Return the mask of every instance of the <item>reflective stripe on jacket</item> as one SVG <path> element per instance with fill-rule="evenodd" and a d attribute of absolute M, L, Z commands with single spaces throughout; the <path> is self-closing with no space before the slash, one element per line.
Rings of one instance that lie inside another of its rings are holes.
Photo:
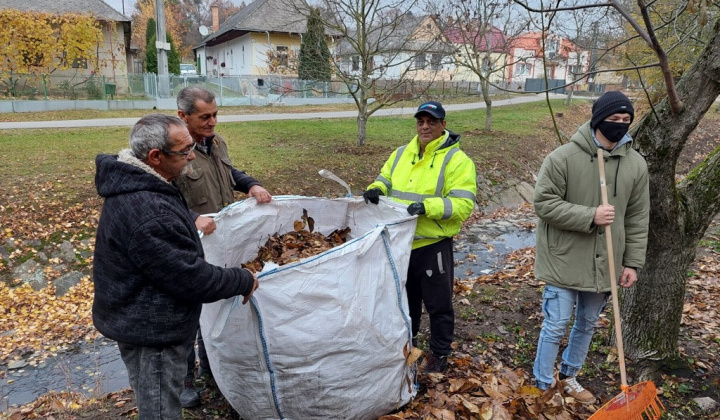
<path fill-rule="evenodd" d="M 399 202 L 405 203 L 422 202 L 425 207 L 426 214 L 419 216 L 413 244 L 413 250 L 434 243 L 446 238 L 451 238 L 459 232 L 463 221 L 469 217 L 475 205 L 476 185 L 476 172 L 474 163 L 459 147 L 460 135 L 446 130 L 442 136 L 432 141 L 426 146 L 424 154 L 420 157 L 420 145 L 417 135 L 410 143 L 395 150 L 390 156 L 382 168 L 380 174 L 367 189 L 378 188 L 386 195 Z"/>

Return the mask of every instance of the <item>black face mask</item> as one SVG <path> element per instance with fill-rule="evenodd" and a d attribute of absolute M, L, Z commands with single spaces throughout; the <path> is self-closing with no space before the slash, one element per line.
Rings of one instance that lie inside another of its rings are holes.
<path fill-rule="evenodd" d="M 616 143 L 620 141 L 627 133 L 629 129 L 630 124 L 626 123 L 621 123 L 606 121 L 601 121 L 596 128 L 599 129 L 603 136 L 612 143 Z"/>

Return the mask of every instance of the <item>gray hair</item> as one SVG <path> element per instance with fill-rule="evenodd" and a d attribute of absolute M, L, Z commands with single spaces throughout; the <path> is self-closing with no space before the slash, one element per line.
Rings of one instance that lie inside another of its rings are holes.
<path fill-rule="evenodd" d="M 152 149 L 161 149 L 168 150 L 172 145 L 170 142 L 169 129 L 171 125 L 185 127 L 185 123 L 180 118 L 163 114 L 149 114 L 140 119 L 133 127 L 130 134 L 129 146 L 135 157 L 141 160 L 146 159 L 149 153 Z"/>
<path fill-rule="evenodd" d="M 198 99 L 206 103 L 211 103 L 215 101 L 215 96 L 212 92 L 205 88 L 197 86 L 190 86 L 182 89 L 179 93 L 177 99 L 177 105 L 178 109 L 187 115 L 191 115 L 196 111 L 195 104 Z"/>

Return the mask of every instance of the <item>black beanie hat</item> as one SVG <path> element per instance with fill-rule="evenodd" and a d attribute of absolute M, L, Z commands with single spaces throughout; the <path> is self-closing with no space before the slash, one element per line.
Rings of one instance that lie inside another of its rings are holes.
<path fill-rule="evenodd" d="M 631 124 L 634 119 L 634 109 L 629 99 L 621 91 L 608 91 L 597 99 L 592 106 L 592 116 L 590 126 L 591 128 L 595 128 L 599 123 L 611 115 L 617 113 L 628 113 L 631 117 Z"/>

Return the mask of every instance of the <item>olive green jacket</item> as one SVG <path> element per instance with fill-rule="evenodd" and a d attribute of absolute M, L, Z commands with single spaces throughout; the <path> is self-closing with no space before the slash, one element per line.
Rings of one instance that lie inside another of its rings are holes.
<path fill-rule="evenodd" d="M 195 159 L 191 161 L 188 173 L 178 178 L 176 182 L 188 204 L 189 209 L 200 214 L 215 213 L 235 201 L 234 190 L 248 193 L 250 188 L 255 185 L 261 185 L 258 181 L 241 171 L 234 168 L 229 157 L 227 144 L 222 137 L 216 135 L 212 138 L 206 139 L 207 153 L 198 146 L 195 150 Z"/>
<path fill-rule="evenodd" d="M 539 172 L 534 193 L 534 207 L 539 219 L 537 230 L 535 273 L 536 278 L 554 286 L 582 291 L 605 292 L 610 291 L 608 256 L 604 227 L 597 227 L 593 221 L 597 207 L 602 204 L 600 180 L 597 156 L 597 147 L 592 139 L 589 122 L 579 128 L 568 143 L 559 147 L 546 157 Z M 643 157 L 628 142 L 609 152 L 604 152 L 608 202 L 615 207 L 615 217 L 611 230 L 616 277 L 620 277 L 623 267 L 641 268 L 645 261 L 649 216 L 649 189 L 647 165 Z"/>

